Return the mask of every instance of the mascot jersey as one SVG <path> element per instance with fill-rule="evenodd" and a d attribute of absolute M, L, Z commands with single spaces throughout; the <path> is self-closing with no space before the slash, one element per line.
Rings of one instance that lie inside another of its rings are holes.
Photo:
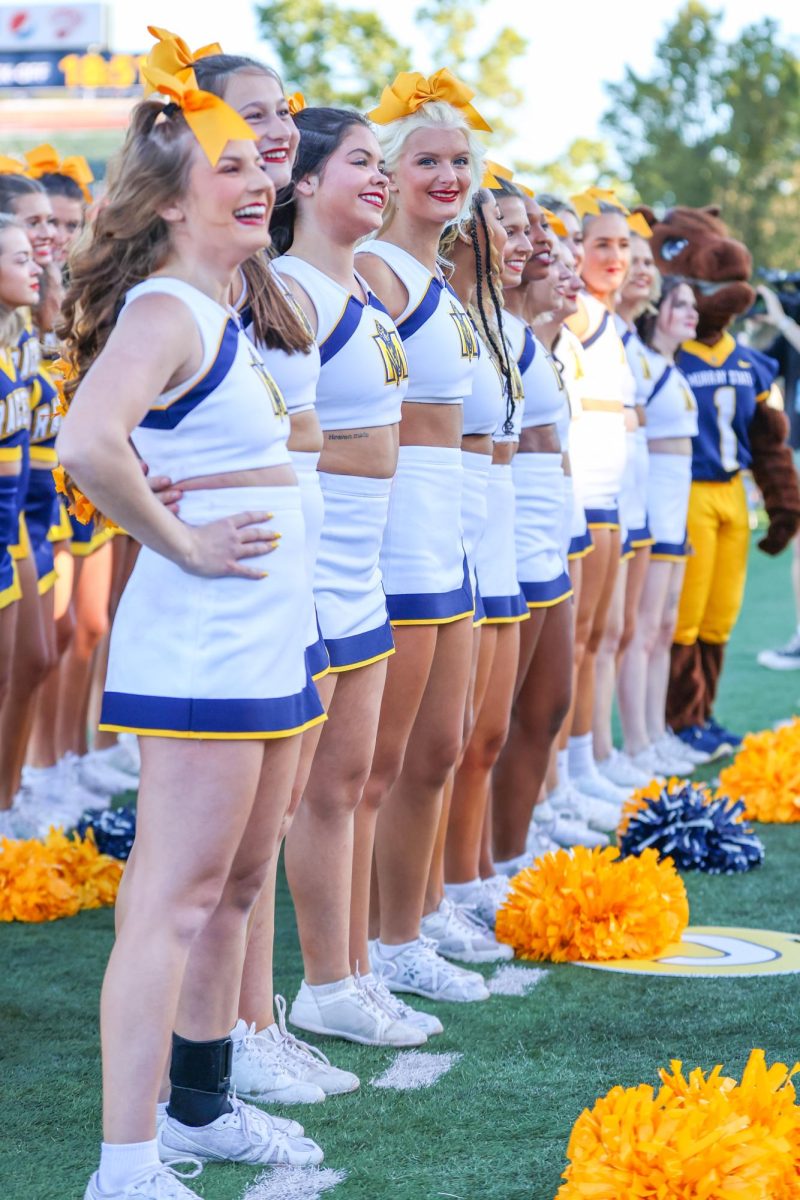
<path fill-rule="evenodd" d="M 766 399 L 778 370 L 778 364 L 764 354 L 738 342 L 726 332 L 713 348 L 695 341 L 684 344 L 675 360 L 693 389 L 698 405 L 698 434 L 693 443 L 692 475 L 695 482 L 728 482 L 741 470 L 751 466 L 752 460 L 749 431 L 758 403 Z"/>

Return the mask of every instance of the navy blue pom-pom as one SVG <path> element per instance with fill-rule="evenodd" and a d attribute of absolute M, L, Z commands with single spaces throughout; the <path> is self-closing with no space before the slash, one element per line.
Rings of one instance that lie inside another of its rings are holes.
<path fill-rule="evenodd" d="M 83 837 L 90 827 L 94 834 L 96 844 L 100 852 L 122 860 L 127 860 L 134 842 L 136 827 L 136 813 L 134 808 L 122 807 L 117 809 L 108 809 L 101 812 L 87 812 L 76 825 L 77 832 Z"/>
<path fill-rule="evenodd" d="M 670 856 L 679 870 L 698 870 L 712 874 L 730 874 L 748 870 L 762 863 L 765 848 L 750 826 L 739 820 L 745 808 L 744 802 L 723 797 L 709 801 L 708 794 L 687 782 L 680 790 L 670 793 L 665 785 L 656 798 L 648 801 L 647 806 L 633 813 L 626 829 L 618 840 L 622 856 L 637 854 L 649 848 L 655 849 L 662 857 Z"/>

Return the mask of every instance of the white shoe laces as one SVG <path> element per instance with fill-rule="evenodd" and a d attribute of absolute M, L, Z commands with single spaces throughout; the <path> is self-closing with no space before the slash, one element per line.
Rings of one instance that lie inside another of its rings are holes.
<path fill-rule="evenodd" d="M 146 1185 L 153 1185 L 153 1190 L 148 1193 L 152 1200 L 185 1200 L 188 1196 L 196 1200 L 197 1194 L 185 1186 L 184 1180 L 196 1178 L 202 1172 L 203 1166 L 202 1162 L 193 1156 L 187 1156 L 169 1165 L 161 1163 L 153 1167 L 151 1172 L 141 1177 L 122 1194 L 133 1197 L 142 1195 L 141 1188 Z M 193 1169 L 187 1171 L 179 1171 L 174 1168 L 177 1164 L 188 1165 Z"/>
<path fill-rule="evenodd" d="M 281 1041 L 276 1048 L 281 1057 L 298 1061 L 305 1066 L 313 1065 L 331 1066 L 329 1059 L 319 1048 L 298 1038 L 287 1029 L 285 1020 L 286 1008 L 286 1002 L 283 996 L 277 994 L 274 999 L 277 1023 Z"/>
<path fill-rule="evenodd" d="M 375 975 L 369 985 L 374 994 L 376 994 L 380 1001 L 393 1018 L 401 1021 L 417 1015 L 416 1011 L 397 995 L 393 994 L 389 989 L 384 980 Z"/>
<path fill-rule="evenodd" d="M 368 1012 L 378 1020 L 380 1024 L 384 1025 L 387 1017 L 391 1020 L 397 1020 L 397 1015 L 390 1000 L 387 1002 L 371 980 L 367 980 L 361 975 L 357 965 L 353 976 L 360 1003 Z"/>

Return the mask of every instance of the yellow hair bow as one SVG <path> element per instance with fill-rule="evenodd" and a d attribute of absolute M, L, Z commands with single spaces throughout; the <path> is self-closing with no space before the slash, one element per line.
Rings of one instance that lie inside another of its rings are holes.
<path fill-rule="evenodd" d="M 29 177 L 29 170 L 26 165 L 10 156 L 4 155 L 0 155 L 0 174 L 17 174 Z"/>
<path fill-rule="evenodd" d="M 555 213 L 551 210 L 543 208 L 541 213 L 546 217 L 549 227 L 558 238 L 564 238 L 568 237 L 568 230 L 562 219 Z"/>
<path fill-rule="evenodd" d="M 172 76 L 161 70 L 145 66 L 142 70 L 142 75 L 153 90 L 168 96 L 182 111 L 186 121 L 212 166 L 216 165 L 227 143 L 232 140 L 241 140 L 257 141 L 257 135 L 242 117 L 222 99 L 210 93 L 199 89 L 193 70 L 189 68 L 184 77 Z"/>
<path fill-rule="evenodd" d="M 428 102 L 444 102 L 461 111 L 469 128 L 491 131 L 491 127 L 470 103 L 475 93 L 466 85 L 455 77 L 446 67 L 427 78 L 418 72 L 400 72 L 392 84 L 384 88 L 379 105 L 366 115 L 376 124 L 386 124 L 415 113 Z"/>
<path fill-rule="evenodd" d="M 587 215 L 597 216 L 601 214 L 602 210 L 600 206 L 601 202 L 617 210 L 625 217 L 629 216 L 629 211 L 620 200 L 613 189 L 603 189 L 595 186 L 586 189 L 583 193 L 570 197 L 572 203 L 579 218 L 583 219 Z"/>
<path fill-rule="evenodd" d="M 196 61 L 209 56 L 223 53 L 220 43 L 212 43 L 192 51 L 184 39 L 169 31 L 155 26 L 148 26 L 148 32 L 158 40 L 148 55 L 145 66 L 148 70 L 155 69 L 180 78 L 185 78 L 191 72 Z M 147 96 L 157 89 L 146 81 L 144 94 Z"/>
<path fill-rule="evenodd" d="M 297 91 L 286 97 L 290 114 L 293 117 L 299 112 L 306 108 L 306 103 L 305 98 L 302 92 Z"/>
<path fill-rule="evenodd" d="M 30 177 L 37 179 L 46 174 L 59 174 L 70 178 L 80 187 L 86 201 L 90 204 L 92 197 L 88 185 L 94 181 L 94 176 L 85 157 L 81 155 L 75 155 L 60 159 L 56 150 L 50 144 L 43 144 L 25 153 L 29 168 Z"/>
<path fill-rule="evenodd" d="M 641 212 L 630 214 L 627 219 L 628 225 L 632 232 L 645 239 L 651 239 L 654 234 L 646 219 Z"/>
<path fill-rule="evenodd" d="M 502 166 L 491 160 L 486 159 L 484 163 L 484 174 L 481 181 L 481 187 L 485 189 L 494 190 L 501 190 L 501 180 L 508 182 L 512 180 L 513 176 L 513 172 L 509 169 Z"/>

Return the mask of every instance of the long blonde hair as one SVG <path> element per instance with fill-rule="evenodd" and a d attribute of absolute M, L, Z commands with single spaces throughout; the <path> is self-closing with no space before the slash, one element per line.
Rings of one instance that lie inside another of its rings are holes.
<path fill-rule="evenodd" d="M 117 319 L 127 291 L 150 276 L 165 262 L 172 241 L 168 224 L 159 213 L 185 194 L 197 143 L 178 107 L 147 99 L 135 106 L 123 146 L 110 169 L 107 196 L 92 222 L 84 231 L 70 259 L 70 283 L 64 302 L 59 334 L 78 376 L 65 386 L 70 395 L 105 345 Z"/>
<path fill-rule="evenodd" d="M 24 310 L 18 307 L 9 307 L 0 300 L 0 351 L 10 352 L 16 345 L 24 325 Z M 0 213 L 0 246 L 4 240 L 4 236 L 9 229 L 16 228 L 22 230 L 23 228 L 14 215 L 9 213 Z"/>

